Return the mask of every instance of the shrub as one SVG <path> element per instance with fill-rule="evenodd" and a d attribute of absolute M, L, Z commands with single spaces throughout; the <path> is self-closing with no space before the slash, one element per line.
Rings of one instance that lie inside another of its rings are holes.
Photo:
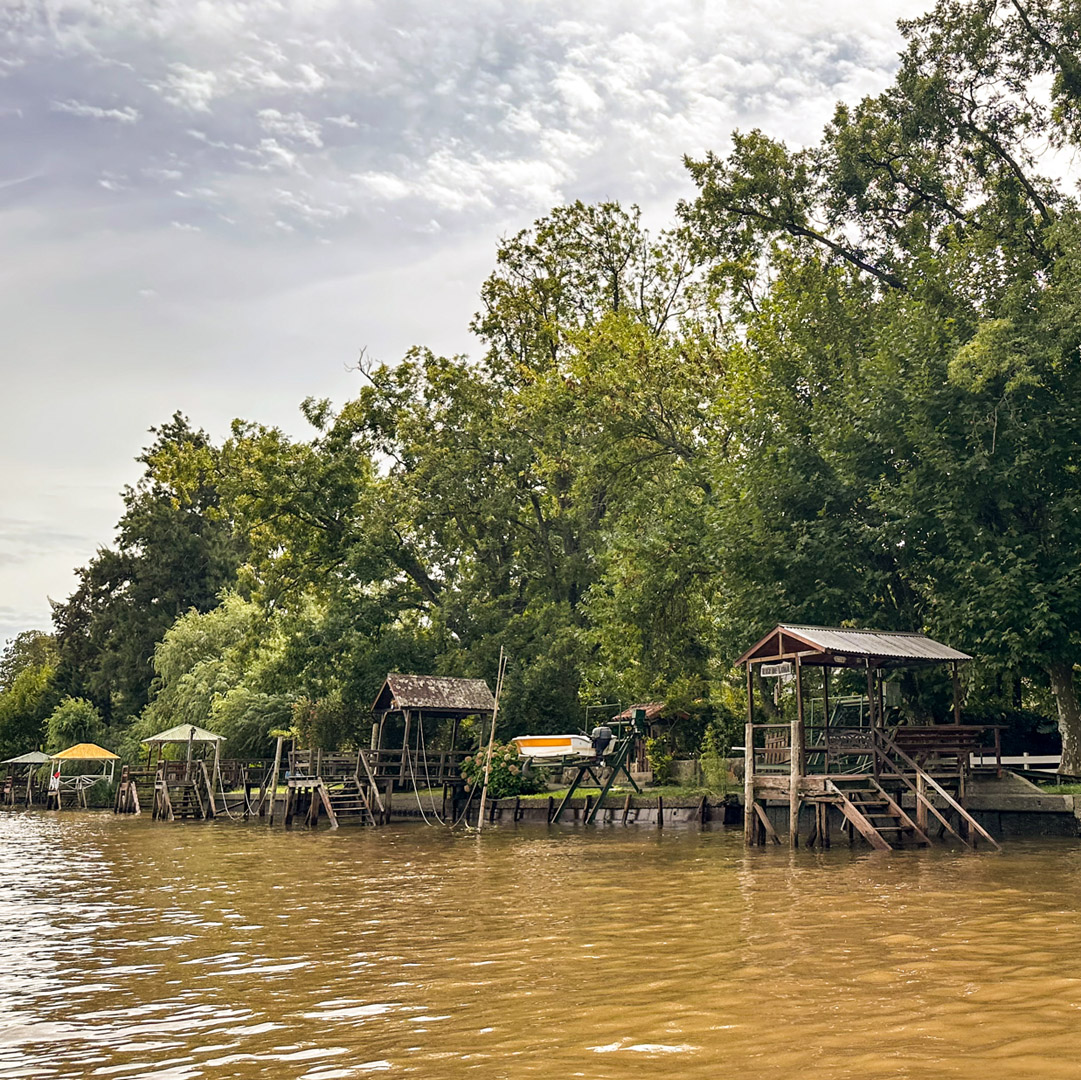
<path fill-rule="evenodd" d="M 514 744 L 497 744 L 493 747 L 488 789 L 489 797 L 495 799 L 535 793 L 544 790 L 545 785 L 543 779 L 535 774 L 527 775 L 523 770 L 523 763 L 518 760 L 517 750 Z M 483 788 L 487 748 L 484 747 L 464 759 L 460 767 L 461 774 L 466 783 L 466 791 Z"/>
<path fill-rule="evenodd" d="M 660 737 L 658 738 L 647 738 L 645 745 L 647 761 L 653 773 L 653 784 L 658 785 L 665 785 L 671 781 L 673 768 L 673 755 L 669 747 L 667 739 Z"/>

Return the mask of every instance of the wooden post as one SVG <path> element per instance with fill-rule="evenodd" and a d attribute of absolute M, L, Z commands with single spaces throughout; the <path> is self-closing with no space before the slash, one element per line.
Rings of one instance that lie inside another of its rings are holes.
<path fill-rule="evenodd" d="M 664 807 L 663 796 L 658 796 L 657 817 L 657 825 L 658 829 L 663 829 L 663 817 Z"/>
<path fill-rule="evenodd" d="M 193 743 L 195 731 L 195 725 L 190 725 L 189 734 L 187 745 L 187 751 L 184 778 L 186 781 L 190 780 L 190 775 L 193 747 Z"/>
<path fill-rule="evenodd" d="M 955 660 L 952 664 L 953 705 L 954 723 L 960 725 L 961 719 L 960 685 L 958 665 Z"/>
<path fill-rule="evenodd" d="M 753 685 L 751 664 L 749 660 L 746 665 L 747 707 L 747 718 L 745 726 L 744 828 L 745 844 L 752 845 L 755 841 L 756 827 L 755 813 L 753 807 L 755 796 L 754 769 Z"/>
<path fill-rule="evenodd" d="M 795 673 L 797 704 L 796 717 L 790 728 L 790 784 L 789 801 L 790 823 L 789 837 L 791 846 L 798 847 L 799 839 L 799 826 L 800 792 L 803 770 L 804 710 L 801 658 L 797 655 L 795 659 Z"/>
<path fill-rule="evenodd" d="M 829 736 L 830 709 L 829 704 L 829 682 L 830 668 L 827 664 L 823 669 L 823 735 L 825 748 L 824 753 L 824 772 L 829 775 L 830 767 Z"/>
<path fill-rule="evenodd" d="M 551 823 L 552 818 L 554 811 L 554 796 L 548 796 L 547 819 L 548 823 Z"/>
<path fill-rule="evenodd" d="M 923 771 L 921 770 L 916 773 L 916 789 L 917 793 L 916 804 L 916 823 L 921 832 L 927 833 L 928 823 L 928 809 L 922 797 L 926 797 L 926 785 Z"/>
<path fill-rule="evenodd" d="M 867 682 L 867 695 L 870 725 L 872 730 L 872 748 L 875 744 L 873 732 L 880 727 L 880 718 L 877 714 L 875 692 L 875 679 L 874 670 L 871 666 L 870 660 L 866 660 Z M 872 772 L 877 782 L 879 774 L 878 755 L 873 749 L 871 754 L 872 766 Z"/>
<path fill-rule="evenodd" d="M 411 711 L 407 709 L 403 710 L 404 722 L 404 728 L 402 746 L 402 753 L 399 776 L 399 781 L 404 785 L 406 775 L 407 763 L 407 758 L 409 754 L 409 740 L 411 721 Z"/>

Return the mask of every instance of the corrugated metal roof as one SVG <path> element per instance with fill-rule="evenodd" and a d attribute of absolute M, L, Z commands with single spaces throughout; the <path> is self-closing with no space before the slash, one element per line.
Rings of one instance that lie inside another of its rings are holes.
<path fill-rule="evenodd" d="M 433 712 L 456 713 L 493 712 L 495 705 L 494 697 L 485 680 L 426 675 L 410 675 L 390 673 L 373 706 L 375 712 L 402 709 L 415 709 Z"/>
<path fill-rule="evenodd" d="M 223 741 L 224 737 L 192 724 L 180 724 L 141 741 L 145 744 L 180 743 L 187 743 L 189 740 L 196 743 L 205 742 L 218 742 Z"/>
<path fill-rule="evenodd" d="M 917 632 L 885 632 L 863 629 L 833 628 L 792 624 L 779 624 L 777 630 L 800 638 L 818 649 L 837 654 L 852 654 L 862 656 L 920 661 L 969 661 L 971 656 Z"/>
<path fill-rule="evenodd" d="M 51 756 L 51 760 L 73 760 L 77 761 L 90 760 L 118 760 L 118 756 L 95 744 L 80 743 Z"/>
<path fill-rule="evenodd" d="M 2 763 L 9 764 L 43 764 L 52 760 L 49 755 L 43 753 L 38 751 L 32 751 L 19 756 L 8 759 L 4 759 Z"/>

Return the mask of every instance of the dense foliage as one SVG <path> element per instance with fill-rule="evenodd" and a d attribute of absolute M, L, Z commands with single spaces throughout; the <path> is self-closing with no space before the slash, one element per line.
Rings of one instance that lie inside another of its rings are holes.
<path fill-rule="evenodd" d="M 695 716 L 712 761 L 733 714 L 730 662 L 777 620 L 926 629 L 981 658 L 966 675 L 967 703 L 982 716 L 1024 716 L 1053 706 L 1064 741 L 1064 771 L 1081 774 L 1081 714 L 1074 681 L 1081 637 L 1081 527 L 1078 448 L 1081 431 L 1081 217 L 1074 194 L 1037 155 L 1051 146 L 1069 156 L 1081 140 L 1081 23 L 1070 0 L 942 0 L 926 17 L 900 25 L 906 43 L 895 80 L 884 92 L 838 108 L 819 143 L 795 150 L 759 131 L 736 133 L 729 153 L 686 162 L 698 194 L 678 207 L 675 228 L 652 234 L 633 208 L 565 205 L 501 244 L 472 327 L 485 349 L 480 358 L 442 357 L 418 347 L 395 365 L 360 364 L 360 393 L 340 407 L 308 400 L 309 439 L 239 420 L 221 447 L 174 416 L 144 453 L 145 480 L 127 493 L 116 542 L 81 571 L 78 590 L 56 609 L 56 636 L 36 651 L 26 642 L 0 667 L 0 743 L 15 750 L 44 739 L 44 723 L 64 694 L 88 699 L 120 739 L 185 720 L 219 727 L 237 749 L 265 749 L 269 731 L 293 725 L 329 744 L 365 738 L 366 708 L 388 669 L 491 677 L 501 645 L 511 656 L 501 707 L 505 732 L 579 727 L 582 704 L 664 698 Z M 943 706 L 931 684 L 920 689 L 928 716 Z"/>

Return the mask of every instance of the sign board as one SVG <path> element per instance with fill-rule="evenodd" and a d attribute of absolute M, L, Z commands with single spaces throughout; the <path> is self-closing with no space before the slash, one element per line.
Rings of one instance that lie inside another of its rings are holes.
<path fill-rule="evenodd" d="M 782 662 L 762 665 L 760 671 L 762 677 L 767 678 L 792 678 L 794 674 L 793 662 L 787 661 Z"/>

